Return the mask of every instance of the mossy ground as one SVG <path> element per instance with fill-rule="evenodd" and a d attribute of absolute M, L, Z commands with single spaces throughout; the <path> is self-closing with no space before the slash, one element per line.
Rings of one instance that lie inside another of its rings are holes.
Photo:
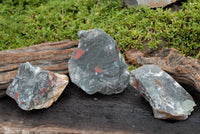
<path fill-rule="evenodd" d="M 144 49 L 145 45 L 149 46 L 152 49 L 157 49 L 163 43 L 162 47 L 173 47 L 179 50 L 182 54 L 198 58 L 200 57 L 200 4 L 200 0 L 189 0 L 183 4 L 181 10 L 172 13 L 169 8 L 164 10 L 161 8 L 153 9 L 147 8 L 149 7 L 129 8 L 123 7 L 121 0 L 111 1 L 113 0 L 33 0 L 0 0 L 0 50 L 14 49 L 15 48 L 34 45 L 39 43 L 53 41 L 57 41 L 65 39 L 69 39 L 73 40 L 78 39 L 77 32 L 81 30 L 86 30 L 96 28 L 102 29 L 113 37 L 117 42 L 122 52 L 129 50 L 131 48 Z"/>

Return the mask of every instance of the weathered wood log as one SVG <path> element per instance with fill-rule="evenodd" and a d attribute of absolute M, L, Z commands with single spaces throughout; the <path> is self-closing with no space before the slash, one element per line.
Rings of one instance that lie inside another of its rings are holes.
<path fill-rule="evenodd" d="M 176 81 L 182 84 L 190 85 L 190 86 L 194 88 L 198 91 L 200 92 L 200 61 L 197 59 L 196 59 L 189 57 L 185 57 L 179 53 L 176 49 L 172 48 L 168 48 L 170 49 L 163 49 L 159 51 L 153 52 L 152 54 L 148 54 L 144 52 L 134 50 L 134 49 L 131 50 L 126 52 L 127 63 L 128 62 L 136 65 L 137 64 L 142 65 L 149 64 L 153 64 L 157 65 L 172 76 Z"/>
<path fill-rule="evenodd" d="M 70 83 L 67 88 L 62 94 L 56 102 L 51 107 L 47 109 L 35 110 L 27 112 L 22 110 L 17 106 L 15 101 L 9 97 L 5 97 L 0 100 L 0 134 L 173 134 L 192 134 L 198 134 L 200 131 L 199 125 L 200 119 L 200 105 L 195 106 L 195 110 L 189 118 L 190 119 L 180 122 L 159 120 L 154 118 L 151 107 L 147 101 L 135 90 L 131 86 L 126 89 L 122 94 L 107 96 L 99 94 L 91 95 L 86 94 L 75 85 Z"/>
<path fill-rule="evenodd" d="M 78 41 L 77 41 L 63 40 L 65 41 L 53 42 L 49 42 L 36 45 L 29 47 L 25 47 L 12 50 L 2 51 L 0 53 L 0 97 L 4 95 L 5 95 L 5 90 L 9 85 L 17 74 L 17 70 L 20 64 L 25 62 L 29 62 L 33 65 L 39 66 L 43 69 L 52 71 L 56 73 L 65 74 L 69 73 L 68 72 L 68 61 L 72 54 L 75 50 L 78 45 Z"/>

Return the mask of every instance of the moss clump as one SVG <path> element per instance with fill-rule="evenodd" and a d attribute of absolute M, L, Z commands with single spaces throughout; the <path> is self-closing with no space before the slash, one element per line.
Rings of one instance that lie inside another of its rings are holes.
<path fill-rule="evenodd" d="M 14 48 L 33 45 L 38 43 L 50 41 L 56 41 L 66 39 L 78 39 L 77 33 L 79 30 L 83 30 L 97 28 L 101 28 L 112 36 L 117 41 L 122 52 L 129 50 L 131 48 L 144 49 L 145 45 L 149 46 L 152 49 L 157 49 L 163 43 L 162 47 L 173 47 L 179 50 L 182 54 L 191 56 L 199 59 L 200 41 L 200 24 L 199 26 L 200 18 L 200 0 L 189 0 L 182 5 L 182 9 L 177 12 L 171 12 L 170 9 L 164 11 L 162 8 L 152 9 L 147 7 L 143 8 L 142 7 L 136 8 L 122 8 L 121 0 L 112 1 L 104 0 L 37 0 L 4 0 L 0 2 L 0 50 L 12 49 Z"/>

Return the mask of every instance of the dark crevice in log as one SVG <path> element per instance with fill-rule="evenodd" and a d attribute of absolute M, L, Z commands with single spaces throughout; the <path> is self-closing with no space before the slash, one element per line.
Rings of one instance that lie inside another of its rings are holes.
<path fill-rule="evenodd" d="M 5 95 L 6 89 L 5 89 L 1 91 L 0 94 L 0 98 L 4 97 Z M 1 85 L 0 87 L 1 89 Z"/>
<path fill-rule="evenodd" d="M 16 68 L 9 69 L 2 71 L 0 71 L 0 75 L 2 75 L 7 72 L 11 72 L 16 70 L 18 67 Z"/>
<path fill-rule="evenodd" d="M 0 72 L 10 71 L 18 68 L 19 66 L 19 64 L 9 64 L 11 65 L 6 65 L 2 67 L 0 65 Z"/>
<path fill-rule="evenodd" d="M 192 86 L 182 83 L 180 83 L 183 87 L 193 98 L 196 104 L 199 105 L 200 103 L 200 96 L 199 92 L 192 87 Z"/>

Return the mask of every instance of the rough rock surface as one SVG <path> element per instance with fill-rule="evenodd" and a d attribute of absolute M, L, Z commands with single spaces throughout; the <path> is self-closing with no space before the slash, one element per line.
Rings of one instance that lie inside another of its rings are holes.
<path fill-rule="evenodd" d="M 176 49 L 172 48 L 167 48 L 157 51 L 154 52 L 150 54 L 132 49 L 132 50 L 126 52 L 126 57 L 128 60 L 126 61 L 135 65 L 137 64 L 142 65 L 153 64 L 158 65 L 161 69 L 165 71 L 173 77 L 178 83 L 189 85 L 195 89 L 200 92 L 200 61 L 197 59 L 196 59 L 189 57 L 185 57 L 179 53 Z"/>
<path fill-rule="evenodd" d="M 6 92 L 7 94 L 15 100 L 20 108 L 24 110 L 41 109 L 50 107 L 54 101 L 56 101 L 63 91 L 68 83 L 68 78 L 66 75 L 62 75 L 48 71 L 43 70 L 39 67 L 32 66 L 29 62 L 28 62 L 21 64 L 19 67 L 17 76 L 15 78 L 8 88 Z"/>
<path fill-rule="evenodd" d="M 193 110 L 193 107 L 196 105 L 192 98 L 185 90 L 185 89 L 180 86 L 172 77 L 155 65 L 145 65 L 131 72 L 130 80 L 130 83 L 133 87 L 138 90 L 143 97 L 149 102 L 153 109 L 153 111 L 155 118 L 163 119 L 167 119 L 184 120 L 188 118 L 188 114 L 189 116 Z"/>
<path fill-rule="evenodd" d="M 120 52 L 114 39 L 108 35 L 103 31 L 99 29 L 95 29 L 87 31 L 79 31 L 78 35 L 80 39 L 79 44 L 77 50 L 73 54 L 71 58 L 68 63 L 69 67 L 69 74 L 72 81 L 74 83 L 84 90 L 87 94 L 93 94 L 98 92 L 106 95 L 115 94 L 122 92 L 127 86 L 129 82 L 129 76 L 128 67 L 120 53 Z"/>
<path fill-rule="evenodd" d="M 177 1 L 179 0 L 123 0 L 126 6 L 139 6 L 137 5 L 147 6 L 151 8 L 160 7 L 164 7 L 168 5 L 176 2 Z"/>

